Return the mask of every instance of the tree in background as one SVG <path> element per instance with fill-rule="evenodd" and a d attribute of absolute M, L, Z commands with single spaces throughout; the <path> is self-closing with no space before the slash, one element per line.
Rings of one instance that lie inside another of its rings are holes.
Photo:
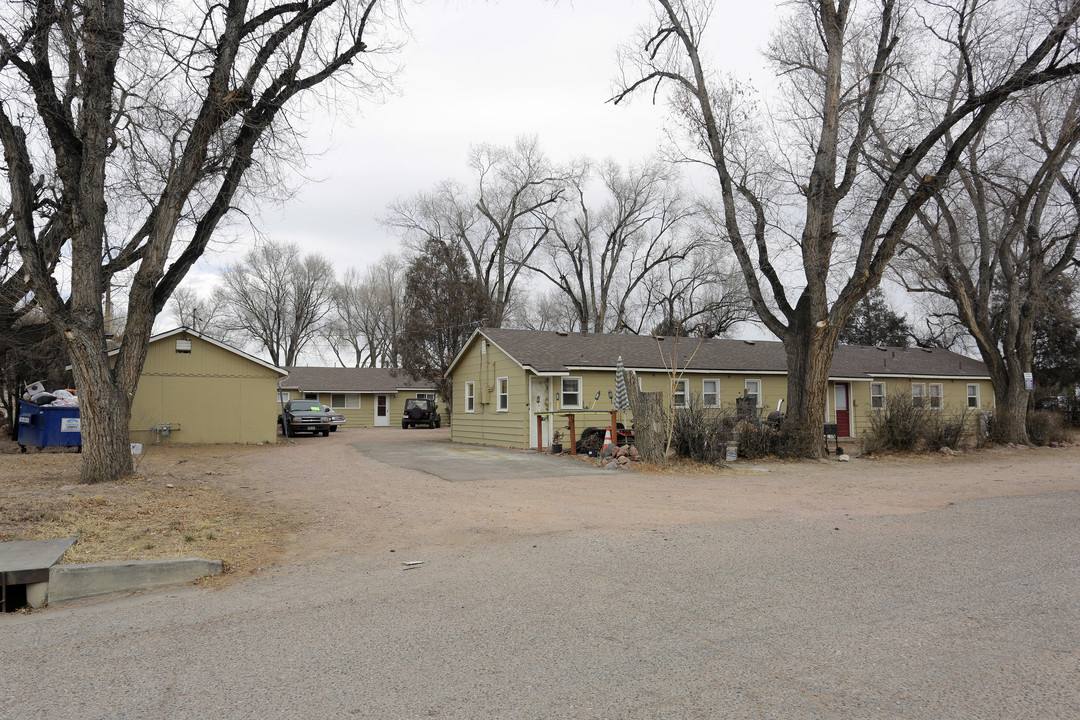
<path fill-rule="evenodd" d="M 736 326 L 755 317 L 741 274 L 720 245 L 709 243 L 698 247 L 682 260 L 666 265 L 650 275 L 645 284 L 644 305 L 638 314 L 642 325 L 632 331 L 640 333 L 643 328 L 651 327 L 654 335 L 714 338 L 724 336 Z"/>
<path fill-rule="evenodd" d="M 893 347 L 907 347 L 913 335 L 912 330 L 907 321 L 906 316 L 896 313 L 889 304 L 883 290 L 879 287 L 874 289 L 858 303 L 844 327 L 839 339 L 840 343 L 851 345 L 863 345 Z"/>
<path fill-rule="evenodd" d="M 470 262 L 460 246 L 433 238 L 425 243 L 420 253 L 411 261 L 405 278 L 406 296 L 403 328 L 398 344 L 401 360 L 400 370 L 412 377 L 430 382 L 444 400 L 448 413 L 452 413 L 452 386 L 445 374 L 450 364 L 476 329 L 490 324 L 493 303 L 483 282 L 473 275 Z"/>
<path fill-rule="evenodd" d="M 421 249 L 432 239 L 457 245 L 469 261 L 473 276 L 481 280 L 490 299 L 489 325 L 499 327 L 512 310 L 517 287 L 530 260 L 541 246 L 548 232 L 539 214 L 560 200 L 571 173 L 553 166 L 540 149 L 537 138 L 519 138 L 511 148 L 483 144 L 471 149 L 468 163 L 475 179 L 471 188 L 450 180 L 441 183 L 432 191 L 392 205 L 386 224 L 399 230 L 414 248 Z"/>
<path fill-rule="evenodd" d="M 405 262 L 397 255 L 385 255 L 362 276 L 353 268 L 347 270 L 341 283 L 335 289 L 332 315 L 325 327 L 324 336 L 342 367 L 397 367 L 399 360 L 397 344 L 402 328 L 405 299 Z M 353 358 L 346 360 L 346 353 L 351 353 Z"/>
<path fill-rule="evenodd" d="M 1037 394 L 1043 396 L 1075 396 L 1080 382 L 1080 316 L 1076 304 L 1076 277 L 1059 277 L 1048 294 L 1049 303 L 1047 309 L 1035 322 L 1033 330 L 1033 371 Z"/>
<path fill-rule="evenodd" d="M 780 111 L 763 114 L 740 84 L 723 81 L 706 66 L 703 43 L 713 4 L 707 0 L 654 0 L 655 20 L 621 53 L 623 74 L 614 102 L 667 86 L 676 118 L 689 133 L 688 156 L 705 164 L 714 175 L 719 235 L 732 244 L 758 317 L 785 345 L 788 375 L 787 431 L 790 451 L 805 458 L 821 456 L 829 368 L 843 327 L 859 302 L 877 286 L 918 210 L 944 187 L 965 150 L 1010 95 L 1078 72 L 1074 43 L 1080 1 L 1050 6 L 1039 3 L 902 3 L 898 0 L 859 4 L 845 0 L 805 0 L 793 3 L 766 53 L 785 86 Z M 877 151 L 880 136 L 905 149 L 895 158 Z"/>
<path fill-rule="evenodd" d="M 225 313 L 222 303 L 224 299 L 220 293 L 213 294 L 208 298 L 201 298 L 192 288 L 178 287 L 173 293 L 169 301 L 169 307 L 178 325 L 185 327 L 222 342 L 230 342 L 230 332 L 223 324 Z"/>
<path fill-rule="evenodd" d="M 280 182 L 280 163 L 300 153 L 296 100 L 333 79 L 341 87 L 372 95 L 387 85 L 387 73 L 374 63 L 398 41 L 386 33 L 396 14 L 383 12 L 380 0 L 249 3 L 245 0 L 217 3 L 31 0 L 6 5 L 0 17 L 0 140 L 4 151 L 13 229 L 32 298 L 66 342 L 80 396 L 83 444 L 82 482 L 112 481 L 133 472 L 129 441 L 130 404 L 145 360 L 153 322 L 228 214 L 256 187 L 268 191 Z M 128 288 L 123 342 L 116 357 L 108 357 L 102 295 L 109 285 Z M 71 257 L 70 292 L 60 286 L 53 272 L 62 246 Z"/>
<path fill-rule="evenodd" d="M 628 310 L 633 297 L 649 276 L 686 257 L 695 247 L 695 236 L 688 232 L 693 213 L 673 171 L 654 160 L 625 168 L 609 160 L 593 172 L 586 170 L 570 180 L 568 196 L 562 201 L 548 206 L 545 212 L 550 233 L 545 244 L 547 262 L 533 262 L 529 267 L 551 281 L 564 295 L 575 311 L 577 330 L 581 332 L 609 332 L 628 325 Z M 587 192 L 594 175 L 603 190 L 599 202 Z"/>
<path fill-rule="evenodd" d="M 275 365 L 294 366 L 303 350 L 322 332 L 322 324 L 330 311 L 336 283 L 332 264 L 321 256 L 313 254 L 301 257 L 299 247 L 294 244 L 267 242 L 248 252 L 243 261 L 228 267 L 222 276 L 222 285 L 218 290 L 217 302 L 225 309 L 221 324 L 227 329 L 255 342 L 267 352 Z"/>
<path fill-rule="evenodd" d="M 949 301 L 958 321 L 973 338 L 994 385 L 995 399 L 994 439 L 1002 442 L 1027 443 L 1027 416 L 1032 403 L 1025 376 L 1035 369 L 1035 325 L 1059 307 L 1065 274 L 1076 265 L 1080 226 L 1080 162 L 1076 152 L 1080 137 L 1080 82 L 1069 86 L 1040 89 L 1008 104 L 963 152 L 955 183 L 938 190 L 931 204 L 919 212 L 919 223 L 908 237 L 898 276 L 911 291 L 935 294 Z"/>

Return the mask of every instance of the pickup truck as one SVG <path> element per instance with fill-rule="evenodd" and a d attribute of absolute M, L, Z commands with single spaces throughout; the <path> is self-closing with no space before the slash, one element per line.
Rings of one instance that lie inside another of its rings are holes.
<path fill-rule="evenodd" d="M 292 436 L 300 432 L 320 433 L 324 436 L 328 436 L 331 430 L 331 413 L 324 410 L 324 406 L 319 402 L 311 400 L 290 400 L 285 404 L 283 415 L 278 416 L 278 424 L 284 426 L 286 436 Z"/>

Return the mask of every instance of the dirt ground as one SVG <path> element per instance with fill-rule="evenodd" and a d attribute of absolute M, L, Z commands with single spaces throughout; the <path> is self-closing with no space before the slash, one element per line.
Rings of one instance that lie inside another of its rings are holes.
<path fill-rule="evenodd" d="M 939 455 L 794 462 L 741 460 L 729 469 L 679 467 L 518 480 L 493 478 L 454 482 L 377 462 L 362 454 L 367 444 L 418 440 L 448 442 L 448 429 L 421 435 L 396 429 L 343 429 L 328 438 L 304 437 L 271 446 L 146 447 L 135 476 L 117 484 L 77 485 L 80 456 L 72 452 L 18 453 L 14 443 L 0 442 L 0 541 L 78 535 L 79 542 L 63 561 L 73 562 L 197 556 L 223 560 L 236 578 L 269 567 L 342 553 L 408 552 L 422 548 L 468 546 L 525 536 L 572 531 L 601 531 L 632 527 L 655 527 L 767 516 L 884 515 L 922 512 L 969 499 L 1080 490 L 1080 448 L 988 448 L 953 457 Z"/>

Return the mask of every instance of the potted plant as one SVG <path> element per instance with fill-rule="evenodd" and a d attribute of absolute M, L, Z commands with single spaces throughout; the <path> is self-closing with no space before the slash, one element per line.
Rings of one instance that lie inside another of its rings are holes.
<path fill-rule="evenodd" d="M 561 454 L 563 450 L 562 446 L 563 432 L 557 429 L 553 431 L 551 441 L 551 454 Z"/>

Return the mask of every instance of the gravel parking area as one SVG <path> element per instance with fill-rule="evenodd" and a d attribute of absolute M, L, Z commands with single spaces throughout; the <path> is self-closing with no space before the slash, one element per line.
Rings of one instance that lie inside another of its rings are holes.
<path fill-rule="evenodd" d="M 247 454 L 235 473 L 213 478 L 236 493 L 290 511 L 304 525 L 281 565 L 218 591 L 187 589 L 0 619 L 5 645 L 20 650 L 0 676 L 0 717 L 143 718 L 147 717 L 586 718 L 1080 718 L 1080 450 L 1004 450 L 957 458 L 750 465 L 720 474 L 685 475 L 608 472 L 597 475 L 454 482 L 373 460 L 363 448 L 405 439 L 391 431 L 351 431 Z M 301 475 L 282 469 L 317 468 Z"/>

